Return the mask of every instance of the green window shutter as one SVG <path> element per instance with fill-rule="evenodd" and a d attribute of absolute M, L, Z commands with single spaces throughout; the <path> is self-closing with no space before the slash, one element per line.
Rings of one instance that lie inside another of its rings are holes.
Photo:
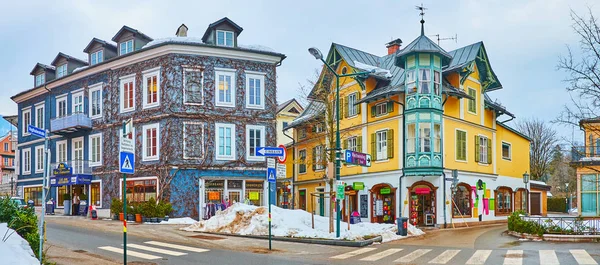
<path fill-rule="evenodd" d="M 322 151 L 322 157 L 321 159 L 322 163 L 326 163 L 327 159 L 327 152 L 325 151 L 325 147 L 323 146 L 321 147 Z M 332 160 L 336 159 L 335 158 L 335 151 L 332 152 L 333 159 Z"/>
<path fill-rule="evenodd" d="M 372 133 L 371 136 L 371 151 L 372 159 L 373 161 L 377 159 L 377 155 L 376 140 L 376 133 Z"/>
<path fill-rule="evenodd" d="M 492 143 L 491 139 L 488 138 L 487 141 L 487 163 L 490 164 L 492 163 Z"/>
<path fill-rule="evenodd" d="M 455 155 L 457 160 L 463 160 L 462 153 L 462 133 L 461 131 L 457 131 L 456 134 L 456 147 Z"/>
<path fill-rule="evenodd" d="M 376 115 L 376 106 L 374 105 L 372 106 L 371 107 L 371 117 L 375 117 Z"/>
<path fill-rule="evenodd" d="M 475 162 L 479 162 L 479 154 L 480 156 L 479 148 L 480 144 L 479 146 L 479 138 L 476 134 L 474 137 L 475 145 Z"/>
<path fill-rule="evenodd" d="M 343 141 L 343 149 L 348 149 L 348 144 L 349 138 L 345 139 Z"/>
<path fill-rule="evenodd" d="M 344 118 L 345 113 L 344 112 L 344 102 L 343 97 L 340 98 L 339 107 L 340 113 L 339 115 L 340 119 Z"/>
<path fill-rule="evenodd" d="M 316 148 L 312 148 L 312 170 L 315 171 L 316 169 Z"/>
<path fill-rule="evenodd" d="M 394 152 L 394 131 L 393 129 L 389 129 L 387 132 L 387 157 L 389 158 L 393 158 Z"/>
<path fill-rule="evenodd" d="M 357 139 L 357 151 L 359 152 L 363 152 L 362 147 L 362 136 L 358 136 Z"/>
<path fill-rule="evenodd" d="M 392 113 L 394 110 L 394 102 L 390 101 L 388 102 L 387 103 L 387 111 L 388 113 Z"/>
<path fill-rule="evenodd" d="M 462 134 L 461 141 L 462 141 L 461 145 L 461 149 L 462 155 L 461 154 L 462 160 L 467 160 L 467 154 L 466 156 L 467 148 L 467 134 L 466 132 L 462 132 Z"/>
<path fill-rule="evenodd" d="M 356 106 L 357 110 L 357 114 L 361 114 L 361 105 L 363 104 L 359 104 L 357 105 Z M 356 101 L 358 101 L 362 98 L 360 97 L 361 93 L 360 92 L 356 94 Z"/>
<path fill-rule="evenodd" d="M 349 109 L 349 103 L 348 96 L 347 96 L 343 98 L 342 97 L 341 102 L 344 104 L 342 105 L 344 108 L 344 118 L 347 118 L 348 117 Z M 345 98 L 345 101 L 344 99 Z"/>

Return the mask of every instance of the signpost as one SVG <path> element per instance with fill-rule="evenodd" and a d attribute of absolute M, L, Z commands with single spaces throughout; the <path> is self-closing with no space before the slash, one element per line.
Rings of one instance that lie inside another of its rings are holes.
<path fill-rule="evenodd" d="M 287 168 L 285 164 L 277 164 L 276 167 L 276 174 L 277 178 L 281 178 L 283 179 L 287 177 L 286 170 Z"/>
<path fill-rule="evenodd" d="M 277 147 L 258 147 L 257 149 L 256 147 L 255 155 L 257 156 L 274 157 L 278 157 L 285 156 L 285 148 Z"/>
<path fill-rule="evenodd" d="M 268 188 L 270 193 L 271 191 L 271 184 L 276 182 L 276 176 L 275 159 L 273 158 L 267 158 L 267 170 Z M 269 197 L 268 204 L 268 211 L 269 233 L 269 250 L 273 249 L 272 248 L 271 236 L 272 238 L 271 229 L 271 197 L 269 193 L 268 199 Z"/>
<path fill-rule="evenodd" d="M 48 189 L 47 180 L 49 174 L 48 169 L 48 148 L 49 132 L 43 129 L 34 126 L 29 124 L 26 130 L 31 134 L 44 139 L 44 151 L 45 155 L 44 160 L 45 158 L 44 164 L 45 168 L 43 174 L 42 200 L 42 209 L 40 221 L 39 226 L 39 250 L 40 264 L 42 264 L 43 238 L 45 233 L 44 229 L 45 225 L 44 226 L 46 199 L 46 190 Z"/>
<path fill-rule="evenodd" d="M 279 145 L 278 147 L 283 149 L 283 156 L 281 156 L 277 157 L 278 160 L 280 164 L 284 164 L 286 162 L 287 158 L 287 151 L 284 145 Z"/>
<path fill-rule="evenodd" d="M 123 175 L 123 211 L 124 217 L 128 216 L 127 215 L 127 201 L 126 196 L 127 192 L 127 180 L 126 178 L 127 174 L 134 174 L 135 156 L 135 138 L 133 134 L 133 119 L 128 120 L 123 122 L 122 134 L 120 138 L 119 170 Z M 123 220 L 123 254 L 124 264 L 127 264 L 127 218 L 125 218 Z"/>
<path fill-rule="evenodd" d="M 366 167 L 370 167 L 371 165 L 371 155 L 354 151 L 349 150 L 345 150 L 345 163 L 350 164 L 362 166 Z"/>

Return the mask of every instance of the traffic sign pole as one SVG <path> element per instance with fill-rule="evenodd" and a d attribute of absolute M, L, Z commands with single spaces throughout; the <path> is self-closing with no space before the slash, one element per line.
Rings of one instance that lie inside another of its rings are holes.
<path fill-rule="evenodd" d="M 271 195 L 270 197 L 271 189 L 271 183 L 269 180 L 268 187 L 269 191 L 268 208 L 268 213 L 269 231 L 269 250 L 272 250 L 272 235 L 271 228 L 272 230 L 271 221 L 272 221 L 271 216 Z"/>
<path fill-rule="evenodd" d="M 127 202 L 126 198 L 127 188 L 127 180 L 126 175 L 128 174 L 123 173 L 123 256 L 124 264 L 127 264 Z M 122 138 L 125 137 L 127 123 L 123 121 L 123 134 Z"/>
<path fill-rule="evenodd" d="M 272 223 L 271 212 L 271 192 L 272 194 L 271 185 L 272 183 L 276 182 L 276 168 L 275 159 L 273 158 L 268 158 L 266 159 L 267 165 L 267 177 L 266 175 L 268 182 L 268 212 L 269 234 L 269 250 L 272 250 L 272 231 L 271 233 L 272 226 L 271 221 Z"/>

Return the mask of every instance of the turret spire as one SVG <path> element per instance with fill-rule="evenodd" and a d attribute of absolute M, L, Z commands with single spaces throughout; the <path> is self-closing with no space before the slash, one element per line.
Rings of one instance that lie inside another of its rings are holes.
<path fill-rule="evenodd" d="M 425 13 L 424 11 L 428 9 L 424 7 L 422 3 L 421 6 L 416 6 L 416 9 L 420 11 L 421 21 L 420 20 L 421 26 L 421 34 L 422 36 L 425 35 L 424 32 L 424 22 L 425 24 L 424 17 Z"/>

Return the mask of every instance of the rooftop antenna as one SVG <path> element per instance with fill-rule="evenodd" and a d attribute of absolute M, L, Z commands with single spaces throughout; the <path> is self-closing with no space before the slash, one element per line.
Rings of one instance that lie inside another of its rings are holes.
<path fill-rule="evenodd" d="M 425 10 L 427 10 L 428 9 L 424 7 L 422 3 L 421 4 L 420 6 L 416 6 L 416 9 L 420 11 L 421 21 L 420 20 L 421 26 L 421 35 L 424 35 L 424 25 L 425 21 L 424 20 Z"/>
<path fill-rule="evenodd" d="M 456 35 L 452 37 L 440 38 L 440 34 L 437 34 L 433 35 L 430 36 L 436 36 L 438 46 L 440 45 L 440 41 L 443 40 L 454 40 L 456 44 L 457 42 L 457 34 L 454 34 Z"/>

